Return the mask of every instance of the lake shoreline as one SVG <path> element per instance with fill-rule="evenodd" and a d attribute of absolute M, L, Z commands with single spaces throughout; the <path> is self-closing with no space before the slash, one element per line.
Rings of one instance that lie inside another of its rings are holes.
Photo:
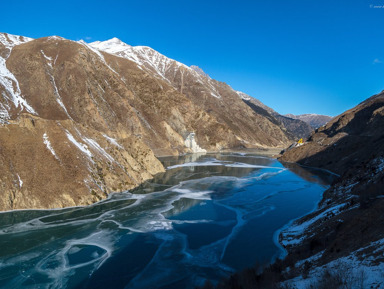
<path fill-rule="evenodd" d="M 229 149 L 224 149 L 217 151 L 209 151 L 202 153 L 202 152 L 173 155 L 167 154 L 156 154 L 155 156 L 158 158 L 170 157 L 174 157 L 188 155 L 195 155 L 214 154 L 223 153 L 244 154 L 257 154 L 257 155 L 270 157 L 275 159 L 279 157 L 281 151 L 286 147 L 279 147 L 275 148 L 271 147 L 272 148 L 241 148 L 237 149 L 233 148 Z"/>

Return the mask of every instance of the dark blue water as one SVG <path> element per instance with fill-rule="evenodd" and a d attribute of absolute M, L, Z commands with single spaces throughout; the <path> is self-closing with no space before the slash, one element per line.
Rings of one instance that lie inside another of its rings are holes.
<path fill-rule="evenodd" d="M 109 199 L 88 207 L 57 210 L 17 211 L 0 214 L 0 287 L 9 288 L 193 288 L 204 283 L 206 279 L 217 281 L 235 271 L 259 263 L 266 263 L 285 253 L 276 242 L 278 230 L 292 220 L 313 210 L 333 177 L 325 172 L 297 167 L 286 168 L 276 160 L 256 155 L 211 155 L 162 158 L 168 170 L 131 192 L 113 194 Z"/>

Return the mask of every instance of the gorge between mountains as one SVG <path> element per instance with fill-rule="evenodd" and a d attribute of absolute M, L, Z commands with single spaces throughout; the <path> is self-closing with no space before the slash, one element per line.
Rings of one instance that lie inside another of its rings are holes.
<path fill-rule="evenodd" d="M 72 41 L 56 36 L 34 39 L 0 32 L 0 208 L 1 212 L 0 239 L 0 288 L 194 288 L 198 286 L 225 288 L 322 288 L 326 273 L 344 271 L 355 277 L 364 271 L 364 282 L 354 277 L 344 282 L 364 284 L 364 288 L 384 288 L 381 273 L 384 269 L 384 233 L 382 229 L 384 144 L 383 140 L 384 108 L 383 93 L 378 94 L 334 118 L 318 115 L 281 115 L 258 100 L 212 78 L 197 66 L 187 66 L 145 46 L 131 46 L 115 38 L 101 42 Z M 275 264 L 263 269 L 250 269 L 256 262 L 262 265 Z"/>

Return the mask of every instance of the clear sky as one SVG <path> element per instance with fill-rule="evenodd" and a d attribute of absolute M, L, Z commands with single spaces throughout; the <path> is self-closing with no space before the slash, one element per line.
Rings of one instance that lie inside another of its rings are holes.
<path fill-rule="evenodd" d="M 29 1 L 20 0 L 16 1 L 1 1 L 0 31 L 34 38 L 55 35 L 74 40 L 83 39 L 88 42 L 116 37 L 131 45 L 144 45 L 152 47 L 167 56 L 189 65 L 198 65 L 213 78 L 227 83 L 233 87 L 259 99 L 280 113 L 313 113 L 336 115 L 384 89 L 384 0 L 231 0 L 178 0 L 76 1 Z"/>

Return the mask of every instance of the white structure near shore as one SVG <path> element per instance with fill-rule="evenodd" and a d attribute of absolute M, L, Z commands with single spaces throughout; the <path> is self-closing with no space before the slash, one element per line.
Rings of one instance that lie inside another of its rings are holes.
<path fill-rule="evenodd" d="M 193 153 L 205 153 L 206 151 L 206 150 L 201 148 L 196 142 L 195 137 L 195 133 L 193 132 L 191 132 L 187 137 L 185 140 L 185 145 L 186 147 L 191 149 Z"/>

